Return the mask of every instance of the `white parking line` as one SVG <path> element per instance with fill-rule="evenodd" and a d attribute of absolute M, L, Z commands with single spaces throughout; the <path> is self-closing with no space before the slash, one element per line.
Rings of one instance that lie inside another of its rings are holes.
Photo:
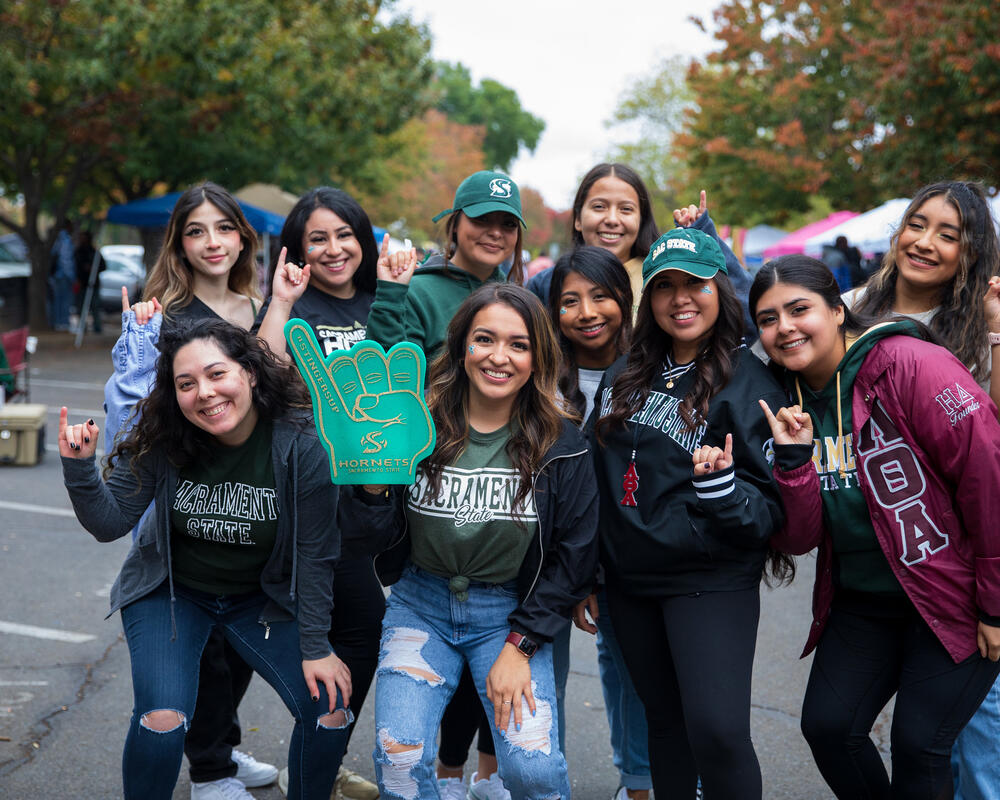
<path fill-rule="evenodd" d="M 30 504 L 26 504 L 0 500 L 0 508 L 31 513 L 45 514 L 64 517 L 75 518 L 75 513 L 70 509 L 59 508 L 48 506 L 42 506 Z"/>
<path fill-rule="evenodd" d="M 45 686 L 49 685 L 47 681 L 10 681 L 0 680 L 0 687 L 9 686 Z"/>
<path fill-rule="evenodd" d="M 105 383 L 94 383 L 78 382 L 36 378 L 32 377 L 31 381 L 32 385 L 49 388 L 85 389 L 98 390 L 104 390 Z"/>
<path fill-rule="evenodd" d="M 15 623 L 0 621 L 0 633 L 16 634 L 38 638 L 73 643 L 81 643 L 94 640 L 96 636 Z"/>
<path fill-rule="evenodd" d="M 74 419 L 79 420 L 82 418 L 91 418 L 97 421 L 98 419 L 103 420 L 105 416 L 104 410 L 84 409 L 77 408 L 70 404 L 68 406 L 71 425 Z M 56 406 L 48 406 L 47 413 L 58 417 L 61 409 L 61 405 Z"/>

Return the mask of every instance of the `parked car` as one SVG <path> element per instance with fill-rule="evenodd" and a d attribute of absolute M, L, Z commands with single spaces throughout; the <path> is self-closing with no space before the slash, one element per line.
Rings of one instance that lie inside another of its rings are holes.
<path fill-rule="evenodd" d="M 130 301 L 135 302 L 140 299 L 146 280 L 146 270 L 143 262 L 144 248 L 140 245 L 106 245 L 100 248 L 107 267 L 99 276 L 99 293 L 101 309 L 107 312 L 121 312 L 121 288 L 124 284 L 127 288 Z"/>

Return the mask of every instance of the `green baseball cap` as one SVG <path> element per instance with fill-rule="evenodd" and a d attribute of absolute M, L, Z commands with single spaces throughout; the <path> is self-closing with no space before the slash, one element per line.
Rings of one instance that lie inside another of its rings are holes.
<path fill-rule="evenodd" d="M 479 217 L 494 211 L 502 211 L 514 215 L 526 229 L 526 224 L 522 216 L 519 190 L 515 182 L 508 176 L 498 172 L 486 170 L 477 172 L 464 179 L 456 191 L 452 207 L 441 212 L 432 218 L 433 223 L 455 211 L 462 211 L 469 217 Z"/>
<path fill-rule="evenodd" d="M 679 270 L 703 279 L 713 278 L 720 270 L 728 275 L 725 258 L 717 241 L 712 237 L 698 230 L 689 228 L 675 228 L 657 239 L 643 263 L 642 274 L 644 289 L 655 274 L 667 270 Z"/>

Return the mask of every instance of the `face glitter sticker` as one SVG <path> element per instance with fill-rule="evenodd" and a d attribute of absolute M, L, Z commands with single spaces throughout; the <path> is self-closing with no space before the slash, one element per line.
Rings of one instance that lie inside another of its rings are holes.
<path fill-rule="evenodd" d="M 474 345 L 469 345 L 468 348 L 469 353 L 473 353 L 475 352 L 475 348 Z"/>
<path fill-rule="evenodd" d="M 700 292 L 711 295 L 713 293 L 711 289 L 707 286 L 703 286 Z"/>
<path fill-rule="evenodd" d="M 562 308 L 560 308 L 560 315 L 564 315 L 567 313 L 567 309 L 564 307 Z"/>

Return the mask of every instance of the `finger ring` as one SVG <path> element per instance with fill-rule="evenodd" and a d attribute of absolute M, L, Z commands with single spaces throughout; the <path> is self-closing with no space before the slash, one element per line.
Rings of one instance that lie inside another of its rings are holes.
<path fill-rule="evenodd" d="M 510 700 L 506 700 L 502 702 L 502 705 L 512 705 L 512 701 Z"/>

